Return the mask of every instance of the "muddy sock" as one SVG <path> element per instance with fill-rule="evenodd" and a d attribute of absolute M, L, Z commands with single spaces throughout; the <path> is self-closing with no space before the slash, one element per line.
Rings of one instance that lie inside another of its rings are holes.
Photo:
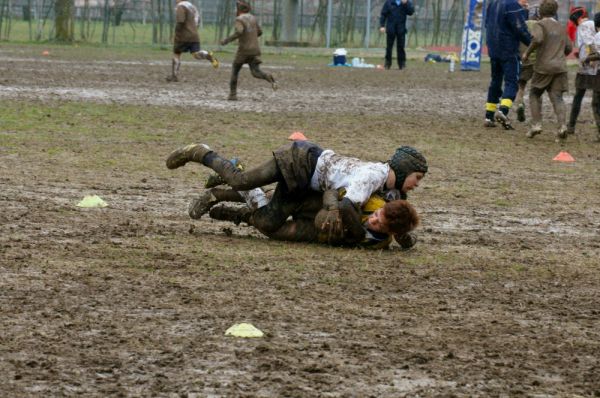
<path fill-rule="evenodd" d="M 490 120 L 494 120 L 494 112 L 492 111 L 486 111 L 485 116 L 486 119 Z"/>
<path fill-rule="evenodd" d="M 239 192 L 231 189 L 213 188 L 211 191 L 215 198 L 220 202 L 245 202 L 245 199 L 241 196 Z"/>
<path fill-rule="evenodd" d="M 504 115 L 508 115 L 509 112 L 509 108 L 506 106 L 500 106 L 499 109 L 499 111 L 503 113 Z"/>

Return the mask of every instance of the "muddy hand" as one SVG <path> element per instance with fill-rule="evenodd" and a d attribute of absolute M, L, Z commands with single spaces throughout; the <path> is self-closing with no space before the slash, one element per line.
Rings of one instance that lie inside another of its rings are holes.
<path fill-rule="evenodd" d="M 324 219 L 320 227 L 321 230 L 326 233 L 327 237 L 329 243 L 333 242 L 338 241 L 343 237 L 343 225 L 341 215 L 339 210 L 335 209 L 336 210 L 328 210 Z"/>

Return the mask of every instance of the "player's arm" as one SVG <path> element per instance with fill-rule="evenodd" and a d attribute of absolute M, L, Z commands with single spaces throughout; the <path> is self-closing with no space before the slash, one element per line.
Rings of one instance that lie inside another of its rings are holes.
<path fill-rule="evenodd" d="M 315 218 L 315 226 L 326 239 L 328 244 L 354 244 L 358 243 L 364 239 L 365 233 L 361 220 L 361 211 L 348 199 L 344 197 L 340 199 L 338 190 L 329 190 L 324 192 L 323 197 L 323 207 L 317 214 Z"/>
<path fill-rule="evenodd" d="M 228 37 L 222 40 L 221 40 L 220 44 L 222 45 L 226 45 L 231 42 L 238 39 L 243 33 L 244 31 L 244 26 L 242 22 L 236 19 L 234 32 Z"/>
<path fill-rule="evenodd" d="M 569 55 L 572 51 L 573 50 L 573 46 L 571 42 L 567 37 L 566 43 L 565 47 L 564 52 L 565 55 Z"/>
<path fill-rule="evenodd" d="M 323 192 L 323 208 L 320 210 L 315 219 L 315 227 L 325 234 L 329 243 L 343 239 L 343 225 L 342 216 L 340 212 L 340 203 L 338 199 L 339 195 L 338 190 L 333 189 Z"/>
<path fill-rule="evenodd" d="M 524 16 L 522 7 L 516 3 L 515 3 L 507 7 L 505 16 L 508 23 L 516 33 L 519 41 L 525 45 L 529 46 L 531 42 L 532 37 L 527 27 L 526 21 Z"/>
<path fill-rule="evenodd" d="M 540 24 L 536 24 L 532 26 L 532 38 L 531 42 L 525 51 L 522 56 L 522 61 L 527 61 L 532 52 L 533 52 L 543 43 L 544 37 L 544 33 L 543 29 Z"/>
<path fill-rule="evenodd" d="M 389 3 L 385 2 L 380 15 L 380 30 L 382 33 L 385 32 L 385 27 L 387 18 L 389 13 L 388 4 Z"/>

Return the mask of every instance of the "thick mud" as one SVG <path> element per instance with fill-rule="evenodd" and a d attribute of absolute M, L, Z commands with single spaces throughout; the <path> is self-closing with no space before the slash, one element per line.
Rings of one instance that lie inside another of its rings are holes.
<path fill-rule="evenodd" d="M 75 48 L 67 56 L 42 57 L 27 49 L 0 48 L 0 396 L 40 396 L 337 397 L 460 396 L 600 396 L 600 145 L 592 142 L 595 133 L 587 98 L 577 133 L 561 145 L 553 142 L 554 120 L 549 106 L 545 111 L 544 133 L 533 140 L 525 139 L 525 123 L 512 132 L 481 127 L 488 73 L 448 73 L 444 66 L 412 61 L 405 72 L 326 67 L 320 58 L 301 61 L 266 55 L 264 67 L 280 81 L 278 92 L 242 71 L 237 102 L 227 101 L 229 69 L 227 56 L 216 72 L 208 63 L 183 62 L 180 83 L 165 82 L 171 64 L 165 52 L 146 62 L 134 59 L 78 59 Z M 171 172 L 163 166 L 168 152 L 181 145 L 201 139 L 227 155 L 237 155 L 256 165 L 297 129 L 324 146 L 369 160 L 385 160 L 399 144 L 418 146 L 428 158 L 431 171 L 410 198 L 423 217 L 415 249 L 374 252 L 270 241 L 249 227 L 187 218 L 186 207 L 209 172 L 193 164 Z M 265 332 L 264 338 L 247 340 L 223 336 L 227 327 L 246 320 Z M 82 209 L 75 206 L 86 194 L 99 194 L 110 206 L 102 209 Z M 572 165 L 553 162 L 551 158 L 564 149 L 577 159 Z"/>

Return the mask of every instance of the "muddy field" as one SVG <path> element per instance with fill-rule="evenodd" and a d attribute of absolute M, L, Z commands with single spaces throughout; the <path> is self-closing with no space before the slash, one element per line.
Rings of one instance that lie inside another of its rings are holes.
<path fill-rule="evenodd" d="M 593 143 L 594 130 L 587 97 L 576 134 L 561 146 L 553 141 L 554 119 L 547 109 L 543 134 L 532 140 L 525 138 L 526 125 L 517 123 L 516 132 L 482 128 L 482 114 L 489 72 L 448 74 L 446 67 L 413 60 L 405 72 L 326 67 L 329 58 L 288 54 L 266 55 L 264 68 L 281 82 L 277 93 L 242 70 L 238 102 L 226 101 L 231 53 L 222 54 L 223 66 L 215 72 L 208 63 L 183 62 L 179 84 L 164 82 L 170 68 L 169 53 L 57 47 L 44 57 L 40 46 L 1 45 L 0 54 L 0 396 L 337 397 L 460 396 L 600 396 L 600 144 Z M 399 144 L 417 146 L 429 160 L 430 171 L 419 188 L 408 197 L 422 215 L 418 245 L 411 250 L 365 251 L 269 241 L 247 227 L 187 218 L 187 203 L 199 193 L 208 171 L 193 164 L 171 172 L 163 164 L 170 150 L 191 142 L 206 142 L 226 156 L 238 156 L 249 165 L 263 160 L 295 130 L 326 147 L 369 160 L 386 160 Z M 262 339 L 241 339 L 223 336 L 226 329 L 238 322 L 250 322 L 266 333 Z M 102 209 L 80 209 L 75 204 L 89 194 L 99 195 L 110 205 Z M 570 164 L 551 161 L 563 149 L 577 159 Z"/>

